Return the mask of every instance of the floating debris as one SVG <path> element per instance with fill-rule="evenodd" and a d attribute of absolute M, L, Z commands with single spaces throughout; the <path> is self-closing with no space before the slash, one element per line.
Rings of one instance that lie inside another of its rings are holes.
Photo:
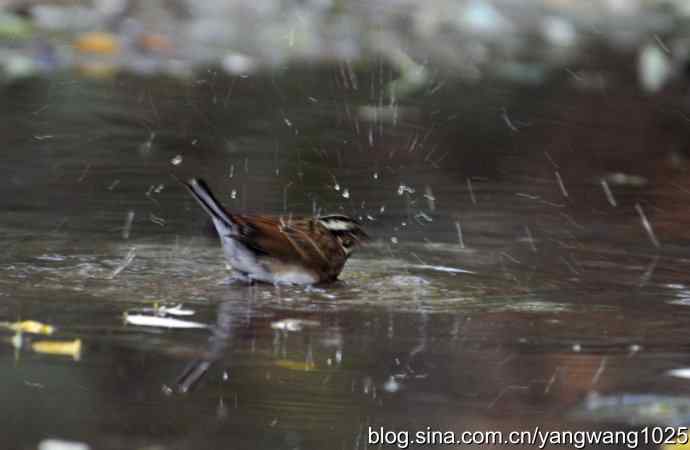
<path fill-rule="evenodd" d="M 26 321 L 14 322 L 15 323 L 7 322 L 0 322 L 0 327 L 8 329 L 17 332 L 27 333 L 34 334 L 49 335 L 53 334 L 55 330 L 54 326 L 31 320 L 24 320 Z"/>
<path fill-rule="evenodd" d="M 31 347 L 34 352 L 38 353 L 63 356 L 70 356 L 76 361 L 80 360 L 81 357 L 82 345 L 81 339 L 76 339 L 71 341 L 36 341 L 31 343 Z"/>
<path fill-rule="evenodd" d="M 90 450 L 90 446 L 84 443 L 75 441 L 70 441 L 59 439 L 45 439 L 38 444 L 38 450 Z"/>
<path fill-rule="evenodd" d="M 167 328 L 194 329 L 201 328 L 208 328 L 208 325 L 197 322 L 178 319 L 170 317 L 162 317 L 158 315 L 133 314 L 125 312 L 124 317 L 125 323 L 139 326 L 143 326 Z"/>
<path fill-rule="evenodd" d="M 320 326 L 320 322 L 313 320 L 299 319 L 295 319 L 290 318 L 272 322 L 270 326 L 272 329 L 277 330 L 295 332 L 303 330 L 306 327 L 316 327 Z"/>
<path fill-rule="evenodd" d="M 686 367 L 684 368 L 679 368 L 670 370 L 666 372 L 666 374 L 673 377 L 686 379 L 690 379 L 690 367 Z"/>
<path fill-rule="evenodd" d="M 116 277 L 132 262 L 136 255 L 136 247 L 131 247 L 123 262 L 119 266 L 114 269 L 109 278 L 113 279 Z"/>
<path fill-rule="evenodd" d="M 183 161 L 183 156 L 180 154 L 178 154 L 170 160 L 171 164 L 176 166 L 181 164 Z"/>

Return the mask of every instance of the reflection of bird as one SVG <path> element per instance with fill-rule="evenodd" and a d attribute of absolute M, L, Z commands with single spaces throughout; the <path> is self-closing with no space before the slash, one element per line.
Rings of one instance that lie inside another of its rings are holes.
<path fill-rule="evenodd" d="M 223 357 L 234 336 L 233 327 L 233 316 L 245 317 L 246 313 L 241 314 L 233 313 L 234 304 L 228 302 L 224 302 L 219 305 L 217 315 L 216 324 L 212 329 L 212 334 L 209 339 L 209 343 L 204 356 L 195 360 L 189 362 L 185 368 L 178 376 L 174 384 L 174 392 L 183 394 L 189 392 L 203 377 L 214 363 Z"/>
<path fill-rule="evenodd" d="M 277 218 L 265 216 L 247 216 L 228 213 L 215 198 L 205 183 L 199 179 L 193 179 L 186 183 L 192 194 L 210 216 L 220 236 L 225 256 L 234 270 L 249 281 L 261 281 L 270 283 L 307 284 L 330 282 L 336 280 L 349 256 L 355 247 L 368 237 L 357 221 L 342 215 L 332 215 L 309 218 Z"/>

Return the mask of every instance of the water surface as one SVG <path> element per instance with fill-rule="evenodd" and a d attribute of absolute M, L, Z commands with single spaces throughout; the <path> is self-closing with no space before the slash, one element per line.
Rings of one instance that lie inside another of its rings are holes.
<path fill-rule="evenodd" d="M 228 77 L 211 68 L 188 80 L 117 77 L 98 81 L 69 74 L 4 87 L 0 106 L 3 141 L 0 253 L 0 321 L 36 320 L 57 326 L 56 340 L 82 339 L 80 359 L 31 351 L 31 343 L 47 337 L 24 335 L 22 350 L 13 350 L 11 330 L 4 333 L 2 416 L 7 440 L 19 448 L 34 448 L 41 439 L 55 437 L 86 442 L 94 448 L 366 448 L 368 426 L 413 431 L 430 426 L 439 430 L 624 429 L 651 422 L 684 424 L 683 403 L 672 414 L 641 418 L 640 408 L 591 407 L 593 391 L 606 399 L 643 393 L 652 403 L 690 395 L 688 384 L 665 373 L 689 364 L 688 216 L 683 211 L 688 197 L 685 105 L 679 95 L 643 96 L 623 63 L 603 58 L 590 64 L 613 80 L 605 89 L 580 87 L 567 72 L 551 75 L 547 84 L 536 88 L 491 79 L 468 85 L 433 69 L 430 84 L 409 96 L 391 99 L 386 86 L 397 74 L 378 61 L 354 67 L 293 66 L 247 77 Z M 359 217 L 375 240 L 350 260 L 338 284 L 313 288 L 233 284 L 204 214 L 177 180 L 203 176 L 232 210 L 283 215 L 340 212 Z M 156 304 L 182 304 L 195 315 L 184 318 L 213 326 L 208 329 L 162 329 L 124 324 L 124 313 Z M 187 365 L 199 359 L 213 362 L 205 376 L 185 394 L 172 389 Z"/>

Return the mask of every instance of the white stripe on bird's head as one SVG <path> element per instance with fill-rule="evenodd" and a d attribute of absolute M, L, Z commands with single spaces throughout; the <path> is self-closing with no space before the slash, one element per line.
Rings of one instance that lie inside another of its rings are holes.
<path fill-rule="evenodd" d="M 346 216 L 340 216 L 334 215 L 332 216 L 327 216 L 319 217 L 319 222 L 330 231 L 351 231 L 356 229 L 360 226 L 354 220 Z"/>

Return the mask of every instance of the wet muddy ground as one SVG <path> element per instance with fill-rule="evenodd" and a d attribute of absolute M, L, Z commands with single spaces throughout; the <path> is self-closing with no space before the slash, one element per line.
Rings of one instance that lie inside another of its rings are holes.
<path fill-rule="evenodd" d="M 4 331 L 2 407 L 5 441 L 27 450 L 48 436 L 85 442 L 95 449 L 280 448 L 367 448 L 368 426 L 397 430 L 530 430 L 631 430 L 653 423 L 680 425 L 689 422 L 690 382 L 668 373 L 690 364 L 689 214 L 688 131 L 690 124 L 686 87 L 680 82 L 653 96 L 641 93 L 635 75 L 635 57 L 598 51 L 574 70 L 551 73 L 544 85 L 521 85 L 488 79 L 470 85 L 433 69 L 429 83 L 404 97 L 390 98 L 388 86 L 398 75 L 380 60 L 358 65 L 292 66 L 244 77 L 229 77 L 211 68 L 190 79 L 118 77 L 95 80 L 68 74 L 16 83 L 0 91 L 0 127 L 3 143 L 0 249 L 0 321 L 37 320 L 57 327 L 50 340 L 82 343 L 81 352 L 40 351 L 34 344 L 48 337 Z M 361 219 L 374 240 L 351 259 L 336 285 L 308 287 L 233 284 L 205 215 L 178 181 L 193 176 L 205 177 L 231 210 L 285 215 L 340 211 Z M 198 330 L 125 325 L 123 314 L 156 304 L 180 304 L 195 313 L 183 319 L 212 326 Z M 191 361 L 210 361 L 208 372 L 184 394 L 174 385 Z"/>

